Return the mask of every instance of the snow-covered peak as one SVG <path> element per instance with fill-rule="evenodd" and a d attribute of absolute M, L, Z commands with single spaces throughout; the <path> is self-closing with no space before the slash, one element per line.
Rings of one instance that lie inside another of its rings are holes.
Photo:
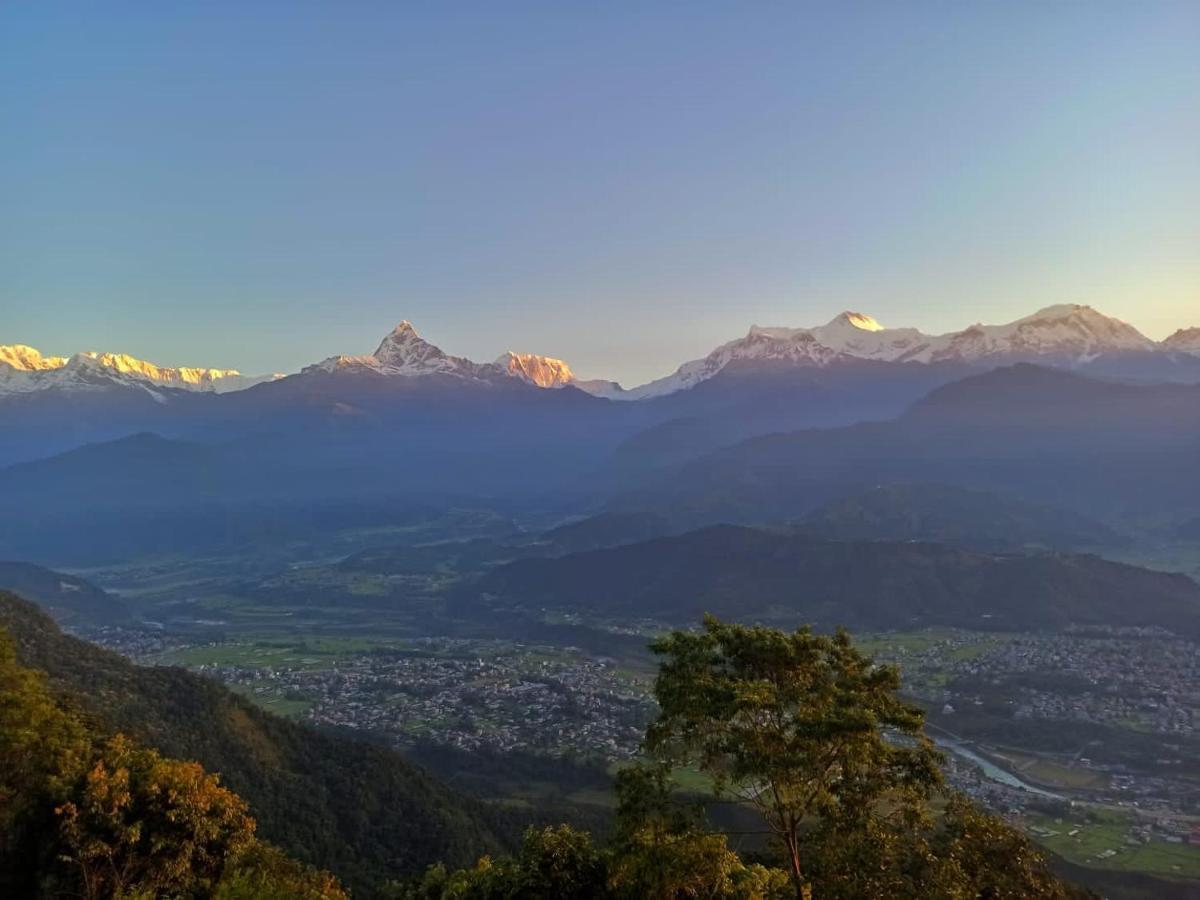
<path fill-rule="evenodd" d="M 1200 327 L 1191 327 L 1189 328 L 1181 328 L 1164 340 L 1161 345 L 1166 350 L 1170 352 L 1193 354 L 1200 355 Z"/>
<path fill-rule="evenodd" d="M 36 371 L 61 368 L 68 360 L 64 357 L 45 357 L 35 348 L 25 345 L 16 345 L 0 346 L 0 362 L 18 371 Z"/>
<path fill-rule="evenodd" d="M 576 381 L 574 374 L 564 360 L 533 354 L 516 353 L 509 351 L 502 355 L 495 361 L 495 365 L 509 375 L 541 388 L 560 388 Z"/>
<path fill-rule="evenodd" d="M 844 311 L 827 324 L 826 329 L 848 326 L 855 329 L 868 332 L 877 332 L 885 330 L 884 326 L 871 316 L 858 312 Z"/>
<path fill-rule="evenodd" d="M 380 344 L 374 354 L 367 356 L 335 356 L 307 368 L 303 372 L 355 373 L 368 372 L 386 376 L 413 377 L 433 375 L 450 376 L 470 381 L 497 384 L 514 379 L 539 388 L 554 389 L 570 385 L 597 396 L 613 396 L 621 393 L 620 386 L 610 381 L 578 381 L 566 361 L 550 357 L 524 353 L 506 352 L 493 362 L 481 364 L 466 358 L 449 355 L 421 337 L 410 322 L 402 321 Z"/>
<path fill-rule="evenodd" d="M 239 390 L 283 376 L 277 375 L 250 377 L 241 375 L 237 370 L 194 367 L 165 367 L 124 354 L 89 351 L 75 354 L 69 358 L 44 356 L 36 349 L 22 345 L 0 347 L 0 393 L 23 393 L 52 388 L 86 390 L 125 385 L 149 389 L 162 388 L 200 392 L 222 393 Z"/>
<path fill-rule="evenodd" d="M 392 332 L 383 339 L 373 355 L 383 369 L 391 372 L 416 374 L 443 371 L 455 371 L 468 361 L 449 356 L 436 346 L 420 337 L 411 323 L 406 320 L 399 323 Z"/>
<path fill-rule="evenodd" d="M 1076 363 L 1086 362 L 1105 353 L 1122 353 L 1156 350 L 1156 344 L 1131 325 L 1098 312 L 1088 305 L 1061 304 L 1044 308 L 1033 314 L 1004 325 L 989 326 L 978 324 L 958 332 L 938 337 L 923 361 L 953 360 L 974 361 L 999 357 L 1024 360 L 1050 357 Z"/>
<path fill-rule="evenodd" d="M 414 376 L 440 374 L 474 377 L 480 377 L 480 366 L 464 358 L 450 356 L 433 344 L 422 338 L 411 323 L 406 320 L 400 322 L 381 342 L 373 354 L 361 356 L 334 356 L 307 368 L 303 371 L 350 372 L 369 371 L 391 376 Z"/>
<path fill-rule="evenodd" d="M 1102 314 L 1086 305 L 1061 303 L 1004 325 L 974 325 L 961 331 L 937 336 L 925 334 L 914 328 L 886 328 L 870 315 L 846 310 L 824 325 L 808 328 L 765 327 L 753 326 L 745 337 L 723 345 L 702 359 L 686 363 L 669 376 L 627 391 L 622 396 L 629 399 L 653 397 L 689 388 L 715 375 L 735 360 L 764 360 L 816 367 L 858 360 L 913 363 L 959 362 L 968 364 L 1009 360 L 1047 359 L 1068 364 L 1085 363 L 1107 353 L 1152 352 L 1160 347 L 1129 324 Z M 1179 350 L 1190 340 L 1178 338 Z"/>

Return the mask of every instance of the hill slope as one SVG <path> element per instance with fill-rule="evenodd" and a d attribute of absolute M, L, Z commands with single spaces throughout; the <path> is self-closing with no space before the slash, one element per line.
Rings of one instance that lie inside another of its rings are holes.
<path fill-rule="evenodd" d="M 888 483 L 830 502 L 805 517 L 801 528 L 814 536 L 837 540 L 921 540 L 987 550 L 1017 549 L 1031 544 L 1060 549 L 1118 544 L 1122 538 L 1107 527 L 1077 513 L 1025 501 L 1005 495 L 938 484 Z"/>
<path fill-rule="evenodd" d="M 495 605 L 568 609 L 606 617 L 651 617 L 676 622 L 694 622 L 703 611 L 744 621 L 752 618 L 810 622 L 827 629 L 841 624 L 854 630 L 903 629 L 938 626 L 1009 630 L 1059 629 L 1071 625 L 1163 626 L 1187 635 L 1200 635 L 1200 586 L 1185 576 L 1159 573 L 1084 555 L 991 555 L 933 544 L 905 542 L 834 542 L 796 534 L 719 525 L 680 536 L 552 559 L 520 560 L 490 571 L 471 590 Z"/>
<path fill-rule="evenodd" d="M 0 562 L 0 591 L 11 591 L 35 602 L 54 616 L 57 621 L 67 623 L 111 624 L 124 622 L 130 618 L 130 612 L 121 600 L 83 579 L 24 562 Z"/>
<path fill-rule="evenodd" d="M 47 671 L 54 690 L 74 698 L 85 712 L 172 757 L 197 760 L 250 803 L 259 822 L 259 834 L 302 860 L 334 871 L 363 897 L 386 879 L 415 874 L 440 858 L 464 863 L 503 844 L 485 824 L 486 811 L 460 797 L 389 749 L 323 733 L 268 714 L 219 684 L 179 669 L 136 666 L 118 655 L 61 633 L 47 615 L 13 594 L 0 591 L 0 626 L 11 632 L 22 665 Z"/>

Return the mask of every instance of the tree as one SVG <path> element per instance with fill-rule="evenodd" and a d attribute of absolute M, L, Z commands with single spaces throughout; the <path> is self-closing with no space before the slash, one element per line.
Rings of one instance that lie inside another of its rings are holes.
<path fill-rule="evenodd" d="M 939 886 L 941 895 L 953 898 L 983 898 L 987 900 L 1023 900 L 1027 898 L 1062 900 L 1095 896 L 1089 892 L 1061 881 L 1047 869 L 1044 857 L 1026 836 L 998 818 L 975 807 L 966 797 L 955 795 L 947 806 L 941 827 L 934 838 L 932 856 L 936 863 L 933 878 Z"/>
<path fill-rule="evenodd" d="M 589 834 L 566 825 L 541 829 L 529 828 L 525 833 L 521 849 L 517 856 L 494 860 L 484 856 L 472 868 L 449 872 L 441 864 L 431 867 L 417 886 L 406 894 L 414 900 L 601 900 L 608 896 L 605 881 L 605 860 L 593 845 Z"/>
<path fill-rule="evenodd" d="M 824 637 L 805 627 L 789 633 L 767 628 L 727 624 L 707 615 L 700 633 L 677 631 L 654 643 L 653 650 L 663 658 L 654 689 L 661 713 L 647 732 L 646 752 L 668 765 L 694 765 L 712 777 L 717 791 L 754 805 L 784 852 L 796 896 L 812 895 L 804 857 L 805 825 L 817 824 L 828 833 L 873 831 L 880 837 L 928 825 L 928 796 L 941 785 L 939 755 L 923 733 L 923 711 L 899 700 L 900 676 L 894 667 L 878 665 L 854 648 L 846 632 Z"/>
<path fill-rule="evenodd" d="M 235 865 L 225 872 L 212 895 L 212 900 L 313 900 L 347 900 L 348 895 L 331 873 L 300 864 L 269 844 L 257 842 L 238 859 Z"/>
<path fill-rule="evenodd" d="M 44 674 L 19 666 L 12 639 L 0 628 L 0 896 L 30 896 L 40 887 L 47 887 L 57 854 L 55 805 L 64 798 L 67 785 L 86 768 L 93 746 L 80 722 L 56 702 L 47 689 Z"/>
<path fill-rule="evenodd" d="M 619 900 L 692 900 L 700 898 L 721 898 L 725 900 L 765 900 L 782 897 L 789 880 L 784 872 L 759 865 L 748 866 L 728 847 L 726 836 L 703 829 L 703 812 L 696 804 L 682 802 L 674 795 L 668 766 L 652 764 L 631 767 L 618 773 L 616 831 L 611 854 L 609 884 Z"/>
<path fill-rule="evenodd" d="M 197 764 L 165 759 L 154 750 L 140 749 L 119 733 L 108 741 L 99 757 L 74 787 L 69 799 L 58 808 L 64 857 L 78 868 L 86 898 L 102 898 L 140 892 L 181 894 L 208 893 L 217 882 L 227 864 L 253 845 L 254 823 L 242 798 L 219 786 L 218 780 Z"/>

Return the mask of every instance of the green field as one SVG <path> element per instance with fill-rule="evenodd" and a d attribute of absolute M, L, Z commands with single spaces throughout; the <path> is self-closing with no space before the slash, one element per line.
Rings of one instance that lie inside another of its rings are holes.
<path fill-rule="evenodd" d="M 319 669 L 330 668 L 343 658 L 359 655 L 381 647 L 395 647 L 397 642 L 351 637 L 314 637 L 296 641 L 279 640 L 239 641 L 200 645 L 165 652 L 156 660 L 159 664 L 192 667 L 209 664 L 255 669 L 271 669 L 288 668 Z"/>
<path fill-rule="evenodd" d="M 262 683 L 256 683 L 251 685 L 235 684 L 229 685 L 230 689 L 246 697 L 256 704 L 275 714 L 290 718 L 297 718 L 304 714 L 312 705 L 312 701 L 286 698 L 276 693 L 269 692 L 269 685 Z M 259 693 L 259 687 L 268 688 L 265 692 Z"/>
<path fill-rule="evenodd" d="M 1072 862 L 1095 868 L 1144 872 L 1157 875 L 1200 879 L 1200 847 L 1153 838 L 1147 843 L 1129 844 L 1126 839 L 1129 834 L 1129 820 L 1116 818 L 1099 822 L 1076 822 L 1041 817 L 1030 820 L 1029 826 L 1034 838 L 1045 847 Z"/>
<path fill-rule="evenodd" d="M 956 645 L 947 648 L 946 658 L 956 661 L 965 661 L 975 658 L 1007 640 L 1009 636 L 1002 634 L 983 634 L 950 629 L 923 629 L 917 631 L 856 635 L 855 644 L 869 655 L 890 659 L 923 653 L 949 642 Z"/>

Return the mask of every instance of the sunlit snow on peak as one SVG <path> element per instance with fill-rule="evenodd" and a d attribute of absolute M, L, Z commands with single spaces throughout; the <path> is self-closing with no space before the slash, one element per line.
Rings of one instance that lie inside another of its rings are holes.
<path fill-rule="evenodd" d="M 871 316 L 857 312 L 846 311 L 839 317 L 854 327 L 864 331 L 876 332 L 885 330 L 883 325 L 881 324 Z"/>

